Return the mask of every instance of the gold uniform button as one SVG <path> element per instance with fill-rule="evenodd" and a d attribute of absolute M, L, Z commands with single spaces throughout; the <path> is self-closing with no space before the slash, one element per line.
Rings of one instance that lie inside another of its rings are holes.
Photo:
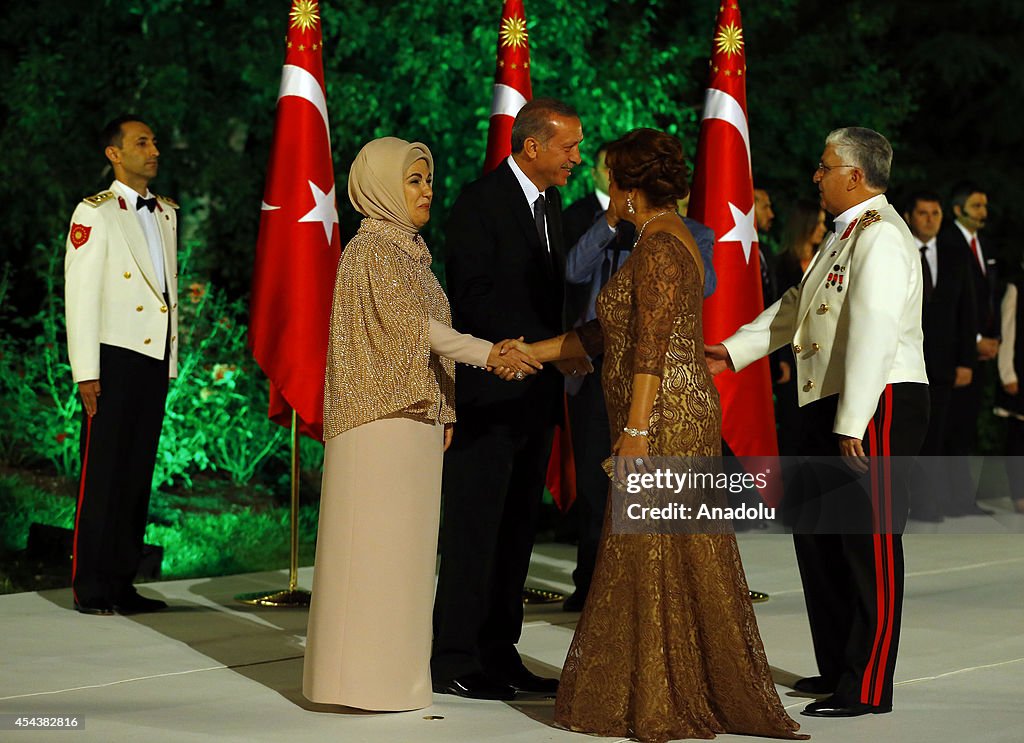
<path fill-rule="evenodd" d="M 813 351 L 816 352 L 820 350 L 820 345 L 816 343 L 812 343 L 812 347 L 811 345 Z"/>
<path fill-rule="evenodd" d="M 794 344 L 793 349 L 794 353 L 798 353 L 797 354 L 801 353 L 803 349 L 801 348 L 803 347 L 798 344 Z"/>
<path fill-rule="evenodd" d="M 132 274 L 131 273 L 126 271 L 123 275 L 125 279 L 130 279 Z"/>
<path fill-rule="evenodd" d="M 818 314 L 823 314 L 829 312 L 830 306 L 826 303 L 822 303 L 819 307 L 817 311 Z"/>
<path fill-rule="evenodd" d="M 165 306 L 161 306 L 160 311 L 162 313 L 166 313 L 168 312 L 168 308 Z"/>
<path fill-rule="evenodd" d="M 813 389 L 815 385 L 813 380 L 807 380 L 803 388 L 803 391 L 808 392 Z"/>
<path fill-rule="evenodd" d="M 136 311 L 138 312 L 142 312 L 144 309 L 144 307 L 140 305 L 136 307 Z"/>
<path fill-rule="evenodd" d="M 143 343 L 147 345 L 151 343 L 151 339 L 150 338 L 146 338 Z"/>

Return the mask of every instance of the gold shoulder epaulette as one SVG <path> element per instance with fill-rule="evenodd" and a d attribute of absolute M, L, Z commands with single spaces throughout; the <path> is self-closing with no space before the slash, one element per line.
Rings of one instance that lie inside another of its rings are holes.
<path fill-rule="evenodd" d="M 107 190 L 83 199 L 84 202 L 95 208 L 114 197 L 115 195 L 113 191 Z"/>
<path fill-rule="evenodd" d="M 166 196 L 160 195 L 155 195 L 157 199 L 166 204 L 172 208 L 176 209 L 180 208 L 177 202 L 170 198 Z"/>
<path fill-rule="evenodd" d="M 882 220 L 882 218 L 878 211 L 874 210 L 869 210 L 865 212 L 860 221 L 862 229 Z"/>

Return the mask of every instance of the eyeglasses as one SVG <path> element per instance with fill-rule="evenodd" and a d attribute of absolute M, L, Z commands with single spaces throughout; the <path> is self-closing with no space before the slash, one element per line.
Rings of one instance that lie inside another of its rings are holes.
<path fill-rule="evenodd" d="M 844 164 L 829 166 L 825 165 L 823 162 L 819 161 L 816 172 L 820 172 L 827 173 L 834 169 L 848 167 L 855 168 L 860 167 L 855 165 Z"/>

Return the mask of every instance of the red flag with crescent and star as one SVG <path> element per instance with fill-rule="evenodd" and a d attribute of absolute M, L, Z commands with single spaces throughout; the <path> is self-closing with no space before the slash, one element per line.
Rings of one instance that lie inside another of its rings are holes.
<path fill-rule="evenodd" d="M 705 301 L 703 309 L 704 337 L 707 344 L 719 343 L 764 310 L 758 240 L 755 223 L 750 141 L 746 97 L 746 68 L 743 33 L 739 5 L 733 0 L 727 0 L 720 7 L 715 28 L 709 80 L 699 138 L 688 216 L 710 226 L 717 236 L 713 262 L 718 279 L 717 291 Z M 727 371 L 714 378 L 720 394 L 723 418 L 722 436 L 735 455 L 775 457 L 778 453 L 768 359 L 761 359 L 737 374 Z"/>
<path fill-rule="evenodd" d="M 277 103 L 275 128 L 261 211 L 252 288 L 248 342 L 254 357 L 270 381 L 269 418 L 283 425 L 290 425 L 292 409 L 296 412 L 301 432 L 320 441 L 323 437 L 323 398 L 329 322 L 335 274 L 341 251 L 322 58 L 322 34 L 319 3 L 313 0 L 294 0 L 290 8 L 285 58 Z"/>
<path fill-rule="evenodd" d="M 498 38 L 495 80 L 486 154 L 483 173 L 490 172 L 511 154 L 511 130 L 515 117 L 519 111 L 532 97 L 528 35 L 523 0 L 506 0 L 503 8 Z"/>

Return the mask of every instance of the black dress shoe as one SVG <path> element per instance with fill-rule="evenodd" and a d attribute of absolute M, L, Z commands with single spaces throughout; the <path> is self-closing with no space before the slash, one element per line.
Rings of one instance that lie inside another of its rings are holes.
<path fill-rule="evenodd" d="M 98 600 L 81 603 L 77 601 L 74 602 L 74 609 L 82 614 L 93 615 L 109 616 L 115 613 L 111 604 L 105 600 Z"/>
<path fill-rule="evenodd" d="M 836 684 L 827 682 L 823 677 L 819 676 L 800 678 L 794 683 L 792 688 L 796 691 L 801 693 L 815 695 L 830 695 L 834 693 Z"/>
<path fill-rule="evenodd" d="M 891 705 L 883 707 L 839 700 L 833 696 L 826 699 L 810 703 L 802 711 L 803 715 L 815 717 L 854 717 L 869 714 L 882 714 L 891 712 Z"/>
<path fill-rule="evenodd" d="M 558 691 L 559 679 L 539 677 L 522 666 L 520 668 L 509 673 L 495 674 L 499 679 L 519 692 L 541 694 L 554 694 Z"/>
<path fill-rule="evenodd" d="M 581 612 L 584 606 L 586 598 L 586 594 L 577 590 L 567 597 L 563 603 L 563 611 L 570 612 Z"/>
<path fill-rule="evenodd" d="M 113 610 L 119 614 L 125 615 L 143 613 L 149 613 L 167 609 L 168 607 L 167 603 L 158 599 L 152 599 L 144 597 L 136 593 L 132 595 L 115 600 L 112 605 Z"/>
<path fill-rule="evenodd" d="M 446 682 L 433 682 L 432 687 L 434 692 L 440 694 L 449 694 L 467 698 L 493 700 L 510 700 L 515 697 L 516 691 L 512 686 L 493 679 L 480 672 L 474 672 L 450 680 Z"/>

